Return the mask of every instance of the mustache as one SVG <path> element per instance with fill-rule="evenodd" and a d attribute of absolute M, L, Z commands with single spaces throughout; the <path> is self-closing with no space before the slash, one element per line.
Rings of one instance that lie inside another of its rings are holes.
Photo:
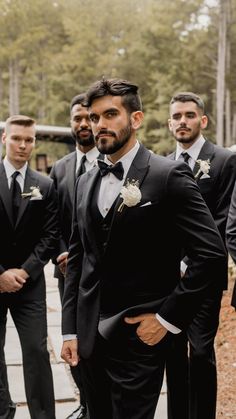
<path fill-rule="evenodd" d="M 112 131 L 106 130 L 107 129 L 102 129 L 96 134 L 95 139 L 97 139 L 100 137 L 98 136 L 104 135 L 108 135 L 112 136 L 116 138 L 116 134 Z"/>
<path fill-rule="evenodd" d="M 185 130 L 190 131 L 192 130 L 185 125 L 181 125 L 176 131 L 178 132 L 184 129 Z"/>

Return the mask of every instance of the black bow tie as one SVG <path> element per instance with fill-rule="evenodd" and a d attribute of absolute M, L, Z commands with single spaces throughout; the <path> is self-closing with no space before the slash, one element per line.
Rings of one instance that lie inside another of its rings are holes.
<path fill-rule="evenodd" d="M 102 177 L 108 174 L 109 173 L 113 173 L 119 180 L 123 180 L 124 170 L 122 163 L 121 162 L 117 162 L 115 165 L 109 165 L 104 162 L 105 161 L 99 160 L 98 159 L 98 164 L 100 171 L 100 173 Z"/>

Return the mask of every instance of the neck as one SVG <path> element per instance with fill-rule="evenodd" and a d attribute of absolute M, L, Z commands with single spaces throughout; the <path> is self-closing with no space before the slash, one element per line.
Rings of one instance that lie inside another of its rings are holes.
<path fill-rule="evenodd" d="M 125 144 L 123 146 L 121 149 L 111 155 L 107 155 L 108 160 L 109 160 L 114 164 L 130 151 L 135 145 L 136 143 L 136 139 L 134 136 L 133 138 L 131 137 L 129 141 Z"/>

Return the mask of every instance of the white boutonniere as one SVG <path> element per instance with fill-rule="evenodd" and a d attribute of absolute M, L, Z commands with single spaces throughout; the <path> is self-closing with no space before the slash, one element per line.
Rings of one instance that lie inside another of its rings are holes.
<path fill-rule="evenodd" d="M 129 179 L 126 184 L 126 185 L 121 188 L 121 197 L 123 200 L 118 209 L 118 213 L 122 211 L 125 205 L 128 207 L 136 206 L 141 200 L 141 192 L 139 188 L 139 182 L 134 180 L 129 181 Z"/>
<path fill-rule="evenodd" d="M 200 167 L 199 168 L 198 172 L 196 173 L 195 178 L 197 178 L 198 177 L 200 173 L 202 173 L 206 175 L 209 173 L 210 167 L 210 161 L 209 159 L 205 160 L 198 159 L 197 161 L 196 159 L 196 163 L 198 163 Z"/>
<path fill-rule="evenodd" d="M 38 186 L 31 186 L 30 188 L 31 192 L 27 193 L 23 193 L 21 194 L 22 198 L 25 198 L 30 197 L 30 200 L 41 200 L 43 197 Z"/>

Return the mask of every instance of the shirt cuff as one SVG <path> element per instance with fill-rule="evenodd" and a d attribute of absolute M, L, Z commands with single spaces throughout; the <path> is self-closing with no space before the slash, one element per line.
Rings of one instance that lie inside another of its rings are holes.
<path fill-rule="evenodd" d="M 72 339 L 77 339 L 77 335 L 75 334 L 66 334 L 68 335 L 63 335 L 63 341 L 74 340 Z"/>
<path fill-rule="evenodd" d="M 163 326 L 170 332 L 174 334 L 177 334 L 181 332 L 181 331 L 182 330 L 177 327 L 173 325 L 165 320 L 160 316 L 156 313 L 156 317 L 157 319 L 161 324 Z"/>

